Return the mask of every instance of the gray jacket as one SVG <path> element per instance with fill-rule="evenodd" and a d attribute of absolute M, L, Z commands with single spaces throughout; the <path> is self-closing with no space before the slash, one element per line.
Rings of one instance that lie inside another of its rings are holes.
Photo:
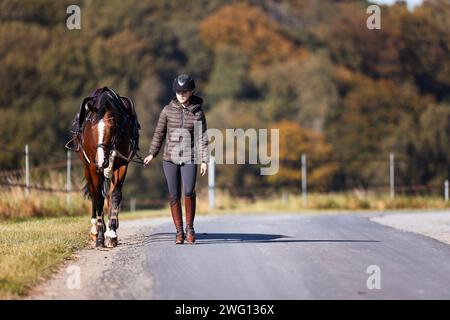
<path fill-rule="evenodd" d="M 198 163 L 203 162 L 209 162 L 208 138 L 206 131 L 207 127 L 205 115 L 202 109 L 203 100 L 199 96 L 192 95 L 189 100 L 189 106 L 183 107 L 175 97 L 161 111 L 149 150 L 149 154 L 153 155 L 153 158 L 157 156 L 164 140 L 166 140 L 163 156 L 163 160 L 171 161 L 175 163 L 179 163 L 194 162 Z"/>

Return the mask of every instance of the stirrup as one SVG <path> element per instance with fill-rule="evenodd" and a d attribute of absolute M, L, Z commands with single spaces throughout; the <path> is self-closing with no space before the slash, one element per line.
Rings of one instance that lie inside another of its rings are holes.
<path fill-rule="evenodd" d="M 65 144 L 65 148 L 69 150 L 78 152 L 80 149 L 80 145 L 78 142 L 75 149 L 75 144 L 73 143 L 76 137 L 75 136 L 73 137 Z M 72 146 L 69 145 L 72 143 Z"/>

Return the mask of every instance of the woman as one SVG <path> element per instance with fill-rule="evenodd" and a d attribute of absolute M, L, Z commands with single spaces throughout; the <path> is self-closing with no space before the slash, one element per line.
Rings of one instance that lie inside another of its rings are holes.
<path fill-rule="evenodd" d="M 196 206 L 196 196 L 195 187 L 197 171 L 197 163 L 201 162 L 200 172 L 203 177 L 207 171 L 207 164 L 209 160 L 208 141 L 205 115 L 202 109 L 203 100 L 198 96 L 194 95 L 195 83 L 191 76 L 182 73 L 173 80 L 173 90 L 176 96 L 162 110 L 155 130 L 149 151 L 149 155 L 144 159 L 145 167 L 157 156 L 163 141 L 167 136 L 163 157 L 163 169 L 169 192 L 169 200 L 172 217 L 176 228 L 176 244 L 189 243 L 195 243 L 194 221 Z M 184 234 L 181 204 L 181 181 L 183 182 L 186 217 L 186 235 Z"/>

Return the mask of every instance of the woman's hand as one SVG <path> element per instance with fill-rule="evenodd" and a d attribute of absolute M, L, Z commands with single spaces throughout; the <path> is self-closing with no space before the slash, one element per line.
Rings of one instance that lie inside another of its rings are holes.
<path fill-rule="evenodd" d="M 144 166 L 147 166 L 153 158 L 153 155 L 148 155 L 144 160 Z"/>
<path fill-rule="evenodd" d="M 201 169 L 200 167 L 201 176 L 204 176 L 206 174 L 207 170 L 207 164 L 203 162 L 202 164 L 201 162 Z"/>

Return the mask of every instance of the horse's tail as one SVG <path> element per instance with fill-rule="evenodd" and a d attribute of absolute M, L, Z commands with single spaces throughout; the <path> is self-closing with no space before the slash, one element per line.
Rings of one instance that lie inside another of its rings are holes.
<path fill-rule="evenodd" d="M 89 191 L 89 185 L 87 179 L 84 177 L 83 176 L 82 189 L 83 195 L 85 199 L 92 199 L 91 195 Z"/>
<path fill-rule="evenodd" d="M 88 181 L 87 181 L 85 177 L 83 177 L 82 184 L 82 189 L 83 195 L 85 199 L 92 199 L 92 195 L 90 194 Z M 102 189 L 101 191 L 104 198 L 106 198 L 108 194 L 109 190 L 110 180 L 106 178 L 105 178 L 103 182 Z"/>

